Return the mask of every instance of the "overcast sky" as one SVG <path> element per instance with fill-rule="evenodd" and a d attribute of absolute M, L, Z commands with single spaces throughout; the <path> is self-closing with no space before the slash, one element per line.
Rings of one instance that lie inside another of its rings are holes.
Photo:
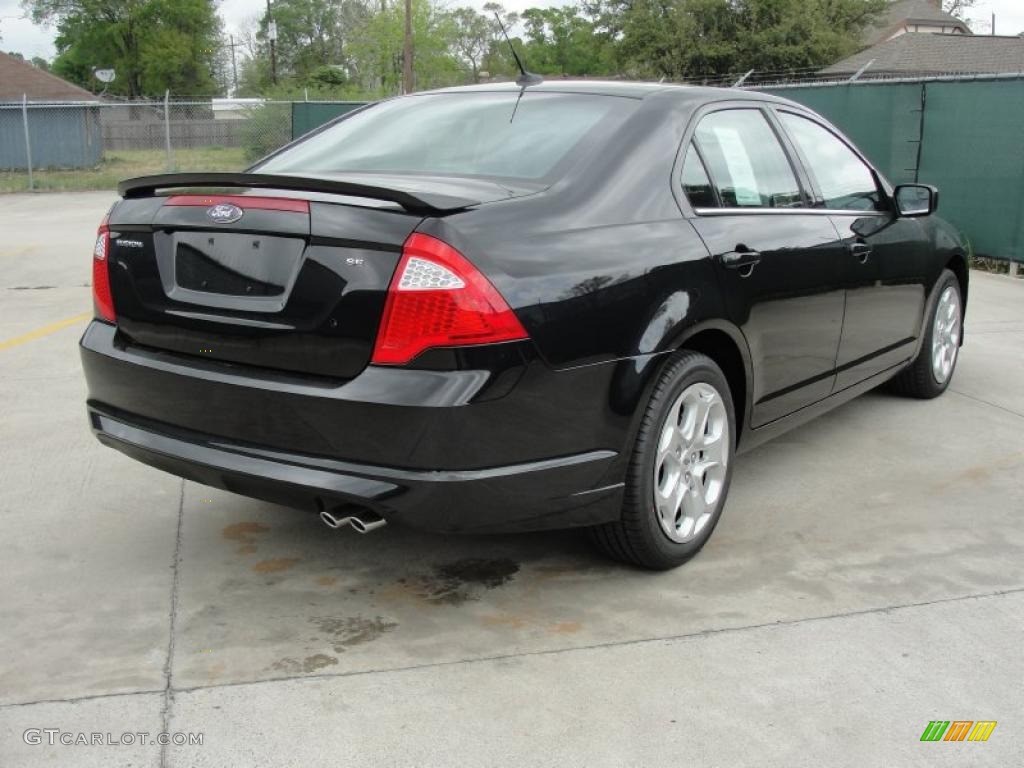
<path fill-rule="evenodd" d="M 53 38 L 55 30 L 33 25 L 26 17 L 21 7 L 21 0 L 0 0 L 0 50 L 19 52 L 27 58 L 38 56 L 50 59 L 54 55 Z M 1024 33 L 1024 2 L 1020 0 L 980 0 L 971 14 L 972 26 L 976 32 L 987 34 L 990 30 L 991 13 L 996 13 L 996 33 L 1004 35 Z M 221 0 L 219 6 L 226 23 L 227 31 L 236 31 L 245 25 L 247 20 L 261 13 L 265 6 L 263 0 Z M 568 4 L 569 0 L 505 0 L 504 5 L 510 10 L 522 10 L 528 7 L 544 7 Z M 450 6 L 469 5 L 480 7 L 488 0 L 450 0 Z"/>

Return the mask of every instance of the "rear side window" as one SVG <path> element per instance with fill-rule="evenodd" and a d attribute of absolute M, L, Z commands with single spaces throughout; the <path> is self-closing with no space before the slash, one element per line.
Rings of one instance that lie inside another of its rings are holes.
<path fill-rule="evenodd" d="M 611 129 L 636 108 L 637 100 L 607 96 L 509 91 L 450 94 L 432 94 L 386 101 L 361 111 L 268 160 L 256 170 L 267 173 L 388 173 L 490 177 L 529 180 L 548 178 L 595 134 Z"/>
<path fill-rule="evenodd" d="M 683 166 L 682 179 L 682 184 L 684 191 L 692 206 L 696 208 L 710 208 L 719 207 L 714 189 L 703 163 L 694 145 L 691 143 L 688 148 Z"/>
<path fill-rule="evenodd" d="M 865 211 L 884 210 L 874 176 L 868 166 L 842 141 L 833 133 L 812 120 L 790 113 L 781 113 L 780 118 L 787 132 L 807 163 L 824 199 L 824 205 L 827 209 Z"/>
<path fill-rule="evenodd" d="M 724 206 L 743 208 L 785 208 L 801 206 L 802 202 L 800 187 L 791 165 L 776 135 L 762 112 L 755 109 L 736 109 L 712 113 L 701 120 L 695 134 L 695 141 L 708 166 L 712 181 Z"/>

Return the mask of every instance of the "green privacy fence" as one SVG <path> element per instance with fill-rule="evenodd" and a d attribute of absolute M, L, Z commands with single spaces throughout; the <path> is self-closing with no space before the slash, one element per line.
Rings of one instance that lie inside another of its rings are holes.
<path fill-rule="evenodd" d="M 940 214 L 968 236 L 976 254 L 1024 262 L 1024 77 L 1005 78 L 957 80 L 946 79 L 888 82 L 867 82 L 769 88 L 763 90 L 797 101 L 821 113 L 844 131 L 894 183 L 918 181 L 940 187 Z"/>
<path fill-rule="evenodd" d="M 366 102 L 315 102 L 305 101 L 292 103 L 292 139 L 301 136 L 335 118 L 363 106 Z"/>
<path fill-rule="evenodd" d="M 940 213 L 969 237 L 976 254 L 1024 262 L 1024 76 L 1007 78 L 927 79 L 913 81 L 863 82 L 765 88 L 761 90 L 797 101 L 821 113 L 846 132 L 894 184 L 914 181 L 933 184 L 941 189 Z M 292 129 L 294 138 L 362 105 L 358 102 L 295 102 L 292 109 Z"/>

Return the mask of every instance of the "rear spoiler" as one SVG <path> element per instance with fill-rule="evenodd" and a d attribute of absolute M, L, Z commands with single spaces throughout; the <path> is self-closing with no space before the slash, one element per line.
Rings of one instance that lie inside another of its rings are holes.
<path fill-rule="evenodd" d="M 409 212 L 428 215 L 452 213 L 479 204 L 480 201 L 448 195 L 426 192 L 411 192 L 396 188 L 301 176 L 246 173 L 222 173 L 192 173 L 164 174 L 127 179 L 118 184 L 118 192 L 124 199 L 131 199 L 155 196 L 157 190 L 175 188 L 212 187 L 275 189 L 292 191 L 320 193 L 387 201 L 396 203 Z"/>

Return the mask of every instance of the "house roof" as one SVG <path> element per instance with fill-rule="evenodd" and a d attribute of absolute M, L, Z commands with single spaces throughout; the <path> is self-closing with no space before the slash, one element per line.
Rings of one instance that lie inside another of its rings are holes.
<path fill-rule="evenodd" d="M 902 76 L 965 73 L 979 74 L 1016 73 L 1024 72 L 1024 36 L 981 36 L 953 34 L 907 33 L 866 49 L 822 70 L 821 74 L 832 75 L 852 74 L 874 61 L 863 77 L 894 75 Z"/>
<path fill-rule="evenodd" d="M 970 27 L 963 21 L 944 11 L 930 0 L 894 0 L 876 22 L 865 30 L 863 41 L 865 45 L 871 45 L 886 39 L 905 25 L 918 24 L 922 25 L 955 27 L 965 34 L 972 34 Z"/>
<path fill-rule="evenodd" d="M 96 97 L 88 91 L 58 77 L 14 56 L 0 52 L 0 102 L 22 101 L 23 94 L 31 101 L 57 102 L 68 101 L 95 101 Z"/>

